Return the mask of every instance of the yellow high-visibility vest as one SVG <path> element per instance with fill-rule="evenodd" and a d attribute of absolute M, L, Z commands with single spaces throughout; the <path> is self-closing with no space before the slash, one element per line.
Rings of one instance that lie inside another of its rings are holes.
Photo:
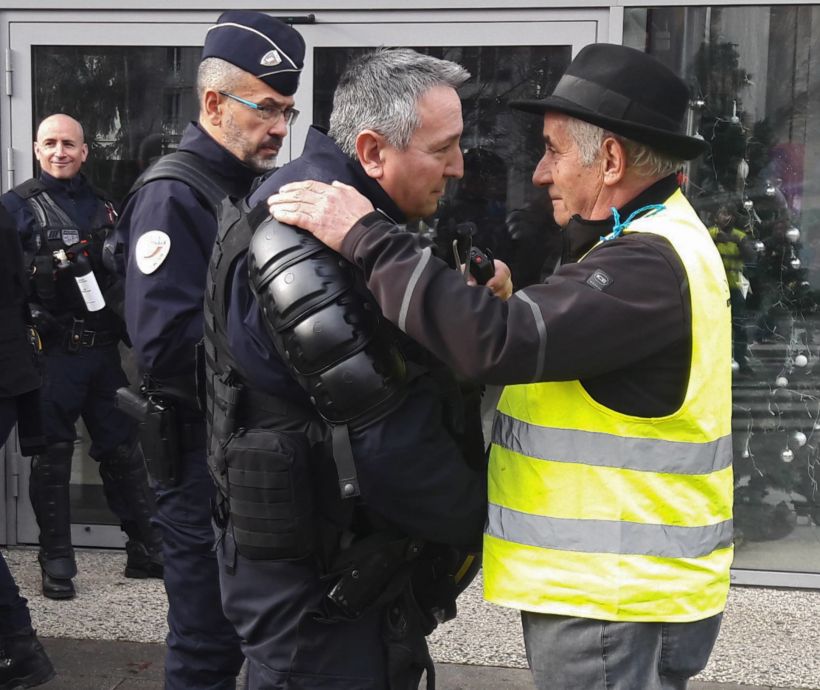
<path fill-rule="evenodd" d="M 498 406 L 489 467 L 489 515 L 484 541 L 485 599 L 500 605 L 536 612 L 617 621 L 687 622 L 705 618 L 723 610 L 729 586 L 729 569 L 733 558 L 731 410 L 731 349 L 729 292 L 723 264 L 709 234 L 679 190 L 666 201 L 664 209 L 631 222 L 627 232 L 656 233 L 668 239 L 683 263 L 688 278 L 692 317 L 692 357 L 685 399 L 679 410 L 665 417 L 645 418 L 619 413 L 593 400 L 578 380 L 506 386 Z"/>

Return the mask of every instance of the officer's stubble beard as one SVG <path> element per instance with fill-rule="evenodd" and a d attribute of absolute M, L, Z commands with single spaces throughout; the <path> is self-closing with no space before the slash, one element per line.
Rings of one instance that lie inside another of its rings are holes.
<path fill-rule="evenodd" d="M 244 131 L 236 122 L 233 114 L 229 111 L 222 123 L 223 146 L 246 165 L 259 174 L 275 169 L 277 157 L 264 155 L 259 152 L 259 148 L 266 147 L 280 149 L 283 143 L 283 138 L 276 136 L 268 137 L 257 145 L 248 141 Z"/>

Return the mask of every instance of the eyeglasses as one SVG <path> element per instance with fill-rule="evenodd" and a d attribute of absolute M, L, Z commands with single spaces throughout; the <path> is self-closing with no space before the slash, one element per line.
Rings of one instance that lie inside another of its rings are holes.
<path fill-rule="evenodd" d="M 288 126 L 292 125 L 296 120 L 300 111 L 292 107 L 284 107 L 277 105 L 269 106 L 261 105 L 227 92 L 219 91 L 220 94 L 238 102 L 255 111 L 258 117 L 263 120 L 274 124 L 283 118 Z"/>

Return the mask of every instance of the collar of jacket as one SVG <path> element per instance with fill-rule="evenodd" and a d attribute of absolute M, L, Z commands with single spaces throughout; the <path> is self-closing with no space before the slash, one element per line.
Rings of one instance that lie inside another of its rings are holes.
<path fill-rule="evenodd" d="M 40 171 L 39 179 L 48 190 L 52 191 L 65 193 L 74 196 L 85 191 L 90 189 L 90 185 L 83 174 L 79 173 L 70 179 L 59 179 L 52 176 L 44 171 Z"/>
<path fill-rule="evenodd" d="M 309 164 L 316 164 L 320 170 L 333 170 L 336 175 L 335 179 L 354 187 L 367 198 L 374 206 L 397 224 L 403 224 L 408 220 L 377 181 L 368 176 L 357 159 L 353 159 L 342 151 L 333 139 L 329 137 L 324 129 L 314 125 L 308 131 L 303 157 L 307 157 Z"/>
<path fill-rule="evenodd" d="M 227 190 L 230 196 L 237 197 L 244 196 L 250 188 L 253 181 L 259 174 L 241 161 L 214 139 L 195 122 L 192 122 L 186 127 L 178 149 L 191 152 L 203 159 L 208 167 L 208 172 L 219 179 L 218 183 L 222 189 Z"/>
<path fill-rule="evenodd" d="M 606 235 L 612 230 L 613 222 L 612 216 L 601 220 L 583 220 L 578 214 L 570 219 L 562 234 L 563 246 L 561 264 L 571 263 L 576 261 L 593 247 L 602 236 Z M 670 197 L 678 188 L 676 175 L 672 174 L 653 184 L 618 210 L 621 218 L 626 219 L 629 214 L 643 206 L 661 203 Z"/>

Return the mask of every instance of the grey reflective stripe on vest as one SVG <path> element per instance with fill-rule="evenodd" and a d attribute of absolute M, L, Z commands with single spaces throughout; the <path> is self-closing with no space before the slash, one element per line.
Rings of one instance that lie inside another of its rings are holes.
<path fill-rule="evenodd" d="M 490 504 L 488 510 L 487 534 L 507 541 L 546 549 L 590 553 L 605 553 L 673 558 L 696 558 L 706 556 L 717 549 L 730 547 L 733 539 L 733 525 L 731 519 L 713 525 L 698 527 L 686 527 L 617 521 L 564 519 L 529 514 Z"/>
<path fill-rule="evenodd" d="M 537 304 L 522 291 L 520 291 L 512 296 L 524 301 L 530 308 L 532 312 L 539 338 L 539 344 L 537 356 L 536 367 L 532 382 L 537 382 L 541 381 L 546 354 L 547 338 L 547 332 L 546 325 L 541 312 Z"/>
<path fill-rule="evenodd" d="M 732 447 L 730 434 L 711 442 L 697 443 L 630 437 L 621 437 L 599 432 L 573 430 L 536 426 L 497 412 L 494 422 L 492 436 L 493 443 L 516 453 L 537 459 L 660 473 L 667 473 L 687 475 L 704 475 L 727 468 L 732 464 Z"/>
<path fill-rule="evenodd" d="M 429 264 L 432 254 L 431 249 L 428 247 L 423 249 L 418 262 L 411 275 L 403 297 L 397 324 L 402 331 L 406 333 L 406 319 L 412 294 L 419 279 L 425 267 Z"/>

